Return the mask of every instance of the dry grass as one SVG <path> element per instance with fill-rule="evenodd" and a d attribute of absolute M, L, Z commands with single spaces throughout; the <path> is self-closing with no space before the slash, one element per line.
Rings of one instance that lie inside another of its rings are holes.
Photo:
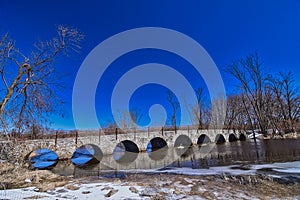
<path fill-rule="evenodd" d="M 140 195 L 145 195 L 153 199 L 165 199 L 165 197 L 175 195 L 182 197 L 191 197 L 196 198 L 200 197 L 204 199 L 253 199 L 254 197 L 260 199 L 292 199 L 299 195 L 300 195 L 300 187 L 299 183 L 283 184 L 268 176 L 262 175 L 250 175 L 228 176 L 223 175 L 207 176 L 191 176 L 181 175 L 159 174 L 128 174 L 125 179 L 119 179 L 99 178 L 91 177 L 87 178 L 75 179 L 68 177 L 63 177 L 46 170 L 36 171 L 29 170 L 23 167 L 16 167 L 12 164 L 6 162 L 4 163 L 0 163 L 0 189 L 19 188 L 34 186 L 38 188 L 40 192 L 45 191 L 52 190 L 58 187 L 65 186 L 68 188 L 75 190 L 79 188 L 70 188 L 70 183 L 110 182 L 118 185 L 141 186 L 144 190 Z"/>

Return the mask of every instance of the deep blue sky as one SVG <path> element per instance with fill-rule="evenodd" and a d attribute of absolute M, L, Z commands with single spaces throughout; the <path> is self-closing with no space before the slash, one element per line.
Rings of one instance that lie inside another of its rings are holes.
<path fill-rule="evenodd" d="M 62 97 L 66 102 L 64 109 L 67 117 L 63 118 L 56 116 L 52 118 L 54 128 L 73 128 L 72 109 L 72 87 L 78 70 L 83 60 L 92 49 L 102 41 L 115 34 L 129 29 L 141 27 L 163 27 L 179 31 L 193 38 L 205 48 L 217 65 L 225 82 L 227 93 L 231 93 L 234 89 L 234 82 L 230 76 L 224 72 L 225 67 L 233 60 L 243 57 L 248 54 L 257 51 L 268 69 L 274 72 L 292 70 L 295 74 L 296 81 L 300 84 L 300 0 L 294 0 L 284 1 L 251 0 L 246 1 L 236 0 L 218 1 L 214 0 L 208 1 L 139 1 L 70 1 L 49 0 L 39 1 L 8 1 L 0 0 L 0 33 L 8 32 L 17 42 L 17 46 L 29 52 L 32 47 L 33 42 L 39 39 L 47 39 L 55 33 L 55 25 L 63 24 L 75 27 L 85 34 L 85 39 L 82 45 L 83 49 L 81 53 L 69 59 L 56 62 L 57 70 L 69 75 L 65 77 L 65 83 L 69 87 L 64 93 Z M 116 60 L 111 67 L 111 72 L 115 76 L 109 75 L 101 81 L 110 80 L 104 87 L 99 86 L 96 97 L 97 110 L 102 110 L 105 114 L 100 121 L 109 121 L 110 115 L 106 105 L 110 102 L 102 95 L 110 91 L 121 72 L 135 65 L 154 61 L 170 65 L 180 70 L 180 65 L 189 65 L 182 60 L 166 52 L 154 51 L 138 52 Z M 169 109 L 164 97 L 165 88 L 157 86 L 145 86 L 137 91 L 132 98 L 133 105 L 136 105 L 145 111 L 154 103 L 162 103 Z M 192 71 L 182 71 L 189 79 L 194 88 L 203 85 L 200 77 L 193 75 Z M 154 98 L 148 95 L 154 91 L 158 94 Z M 147 121 L 146 113 L 144 121 Z"/>

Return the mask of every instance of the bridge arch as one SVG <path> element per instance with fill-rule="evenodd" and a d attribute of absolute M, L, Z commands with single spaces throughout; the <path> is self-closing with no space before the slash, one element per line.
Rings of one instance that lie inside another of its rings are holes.
<path fill-rule="evenodd" d="M 139 147 L 138 149 L 137 143 L 136 145 L 133 141 L 129 140 L 124 140 L 119 143 L 122 143 L 124 146 L 126 151 L 131 152 L 138 153 L 139 151 Z"/>
<path fill-rule="evenodd" d="M 154 137 L 156 138 L 151 139 L 147 146 L 147 148 L 146 150 L 150 159 L 155 160 L 161 160 L 166 157 L 166 156 L 168 152 L 168 147 L 167 143 L 163 138 L 159 137 Z"/>
<path fill-rule="evenodd" d="M 117 144 L 113 152 L 113 156 L 116 162 L 120 163 L 121 165 L 122 163 L 125 164 L 130 163 L 135 161 L 137 157 L 139 152 L 139 148 L 138 147 L 133 141 L 129 140 L 124 140 Z"/>
<path fill-rule="evenodd" d="M 229 136 L 228 141 L 230 142 L 234 142 L 238 140 L 237 136 L 234 134 L 232 132 Z"/>
<path fill-rule="evenodd" d="M 184 147 L 188 147 L 192 146 L 192 140 L 186 135 L 179 135 L 176 139 L 174 143 L 174 147 L 178 147 L 182 146 Z"/>
<path fill-rule="evenodd" d="M 28 162 L 30 166 L 30 168 L 35 169 L 50 169 L 54 167 L 58 162 L 59 158 L 56 152 L 50 149 L 46 148 L 41 148 L 34 150 L 27 154 L 25 157 L 26 162 Z"/>
<path fill-rule="evenodd" d="M 154 137 L 156 138 L 152 138 L 148 144 L 147 146 L 147 150 L 151 148 L 152 151 L 154 151 L 168 146 L 166 141 L 163 138 L 159 137 Z"/>
<path fill-rule="evenodd" d="M 242 141 L 246 141 L 246 135 L 243 133 L 241 133 L 239 137 L 239 140 Z"/>
<path fill-rule="evenodd" d="M 217 134 L 215 137 L 215 143 L 219 144 L 224 143 L 226 142 L 225 137 L 224 138 L 223 134 Z"/>
<path fill-rule="evenodd" d="M 174 145 L 177 155 L 180 156 L 184 157 L 188 155 L 192 149 L 191 147 L 193 144 L 191 138 L 186 135 L 182 135 L 184 134 L 180 135 L 176 138 L 176 139 L 174 143 Z"/>
<path fill-rule="evenodd" d="M 197 143 L 199 145 L 204 144 L 211 143 L 211 141 L 209 137 L 205 134 L 201 134 L 198 138 Z"/>
<path fill-rule="evenodd" d="M 33 152 L 40 149 L 48 149 L 54 152 L 58 155 L 57 148 L 53 145 L 45 143 L 38 143 L 35 145 L 26 145 L 25 143 L 21 143 L 23 144 L 18 145 L 18 149 L 20 150 L 20 154 L 19 154 L 21 159 L 26 162 L 29 158 L 29 155 Z"/>
<path fill-rule="evenodd" d="M 103 153 L 99 146 L 92 144 L 85 144 L 76 149 L 73 154 L 71 158 L 72 163 L 77 166 L 81 167 L 82 166 L 91 165 L 99 163 L 102 159 L 103 157 Z"/>

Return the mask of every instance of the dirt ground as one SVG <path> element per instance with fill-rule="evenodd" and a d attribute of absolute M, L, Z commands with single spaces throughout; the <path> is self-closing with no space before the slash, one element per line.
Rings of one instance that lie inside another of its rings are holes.
<path fill-rule="evenodd" d="M 139 175 L 129 175 L 126 179 L 126 181 L 136 183 L 141 186 L 152 187 L 157 191 L 157 199 L 164 199 L 165 195 L 161 188 L 174 189 L 174 193 L 183 194 L 183 198 L 186 197 L 193 196 L 200 197 L 204 199 L 253 199 L 254 197 L 260 199 L 294 199 L 295 197 L 300 195 L 300 183 L 282 184 L 270 177 L 261 175 L 250 175 L 228 176 L 223 175 L 221 176 L 197 176 L 175 175 L 155 175 L 155 177 L 147 175 L 137 174 Z M 145 180 L 150 180 L 146 182 Z"/>
<path fill-rule="evenodd" d="M 199 197 L 203 199 L 253 199 L 254 197 L 260 199 L 295 199 L 297 196 L 300 197 L 300 184 L 296 182 L 285 183 L 269 176 L 261 175 L 241 175 L 237 176 L 227 175 L 203 176 L 171 175 L 173 174 L 128 174 L 124 177 L 120 178 L 90 177 L 76 178 L 60 176 L 47 170 L 30 170 L 24 167 L 16 167 L 12 164 L 7 162 L 0 162 L 0 190 L 6 189 L 30 187 L 33 186 L 38 188 L 38 191 L 43 192 L 55 189 L 55 188 L 65 186 L 70 188 L 74 184 L 100 182 L 112 182 L 115 184 L 134 186 L 140 186 L 145 189 L 139 195 L 146 198 L 157 199 L 165 199 L 171 193 L 183 198 L 194 197 Z"/>

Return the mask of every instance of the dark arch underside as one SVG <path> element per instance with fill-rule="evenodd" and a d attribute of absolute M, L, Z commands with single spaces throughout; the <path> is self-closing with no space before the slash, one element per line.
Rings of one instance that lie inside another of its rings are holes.
<path fill-rule="evenodd" d="M 234 142 L 238 140 L 238 139 L 234 134 L 230 134 L 229 137 L 229 142 Z"/>
<path fill-rule="evenodd" d="M 246 141 L 246 137 L 245 134 L 241 133 L 243 134 L 240 134 L 239 140 L 242 141 Z"/>
<path fill-rule="evenodd" d="M 204 144 L 211 143 L 211 141 L 209 137 L 205 134 L 201 134 L 203 135 L 200 135 L 197 141 L 197 144 Z"/>
<path fill-rule="evenodd" d="M 166 141 L 162 138 L 158 137 L 156 137 L 150 140 L 151 145 L 151 149 L 154 150 L 160 149 L 166 147 L 167 145 Z"/>
<path fill-rule="evenodd" d="M 226 141 L 223 135 L 221 134 L 217 134 L 215 138 L 215 142 L 218 144 L 225 143 Z"/>

